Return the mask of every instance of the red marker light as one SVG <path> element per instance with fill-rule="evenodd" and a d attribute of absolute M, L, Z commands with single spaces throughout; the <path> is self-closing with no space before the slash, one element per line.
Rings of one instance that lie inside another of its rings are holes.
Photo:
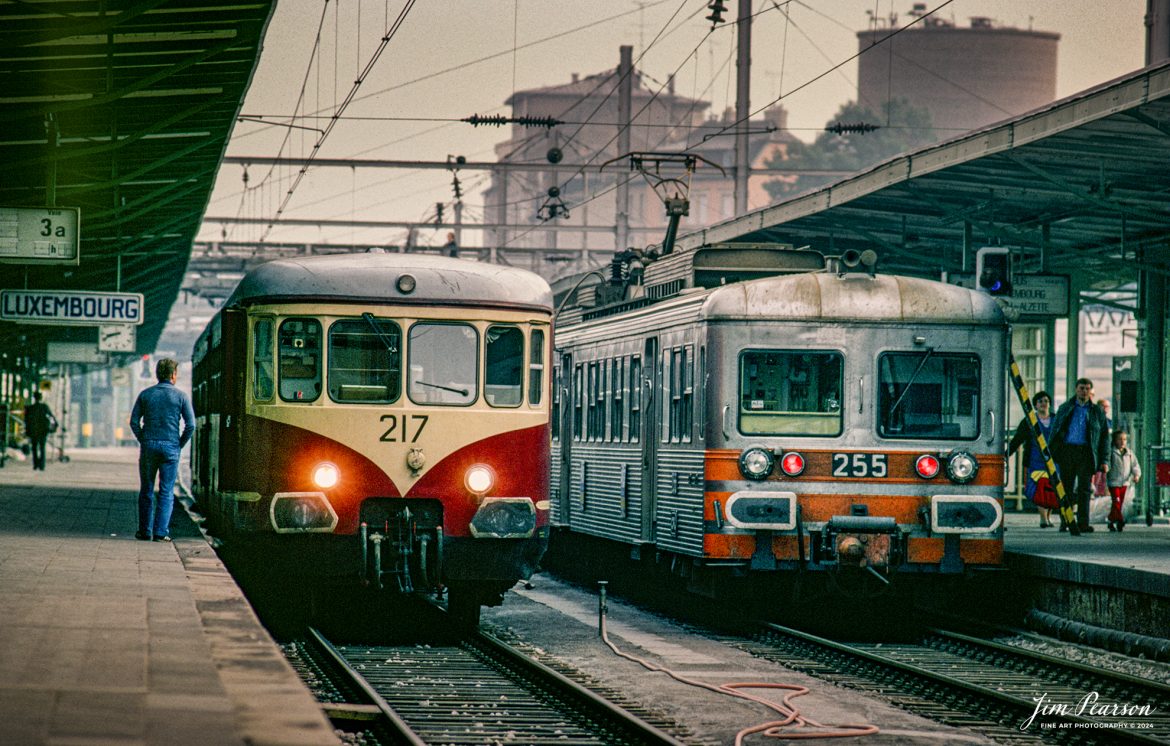
<path fill-rule="evenodd" d="M 782 457 L 781 466 L 782 471 L 788 476 L 793 477 L 800 475 L 804 470 L 806 466 L 805 460 L 801 454 L 794 452 L 789 452 Z"/>
<path fill-rule="evenodd" d="M 915 468 L 918 475 L 925 479 L 931 479 L 938 475 L 940 468 L 940 462 L 938 458 L 929 454 L 924 454 L 917 459 L 915 463 Z"/>

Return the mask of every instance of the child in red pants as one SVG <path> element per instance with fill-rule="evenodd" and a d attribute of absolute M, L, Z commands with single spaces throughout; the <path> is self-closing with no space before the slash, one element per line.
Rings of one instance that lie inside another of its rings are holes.
<path fill-rule="evenodd" d="M 1112 445 L 1107 482 L 1111 496 L 1111 508 L 1108 518 L 1108 527 L 1110 531 L 1121 531 L 1124 527 L 1123 503 L 1126 492 L 1130 484 L 1135 484 L 1141 479 L 1141 471 L 1137 456 L 1127 448 L 1127 431 L 1115 430 L 1112 436 Z"/>

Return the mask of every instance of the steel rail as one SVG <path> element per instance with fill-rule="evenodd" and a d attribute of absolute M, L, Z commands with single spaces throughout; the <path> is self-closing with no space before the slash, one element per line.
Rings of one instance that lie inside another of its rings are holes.
<path fill-rule="evenodd" d="M 823 663 L 826 657 L 842 656 L 862 661 L 872 670 L 861 672 L 868 679 L 872 679 L 876 670 L 893 671 L 934 687 L 941 687 L 946 691 L 961 692 L 975 699 L 994 702 L 1005 716 L 997 720 L 1003 726 L 1013 717 L 1018 717 L 1017 723 L 1022 723 L 1037 710 L 1037 703 L 1005 692 L 881 653 L 851 644 L 837 642 L 768 622 L 763 628 L 771 635 L 780 635 L 796 641 L 805 651 Z M 1165 744 L 1165 738 L 1146 735 L 1130 729 L 1112 728 L 1105 732 L 1095 727 L 1097 721 L 1074 714 L 1063 714 L 1062 721 L 1071 723 L 1072 727 L 1037 732 L 1041 738 L 1076 740 L 1106 740 L 1110 743 Z M 949 700 L 947 706 L 961 712 L 980 709 Z M 1095 676 L 1108 678 L 1108 674 L 1095 670 Z M 835 667 L 839 667 L 838 661 L 828 661 Z M 1026 737 L 1027 733 L 1021 732 L 1020 737 Z M 1026 656 L 1029 651 L 1019 651 Z M 765 640 L 765 644 L 775 644 Z"/>
<path fill-rule="evenodd" d="M 346 678 L 348 684 L 358 689 L 378 709 L 388 725 L 393 729 L 403 742 L 412 746 L 426 746 L 426 742 L 402 719 L 386 701 L 324 636 L 314 628 L 309 628 L 308 632 L 312 640 L 331 662 Z"/>
<path fill-rule="evenodd" d="M 467 640 L 489 656 L 514 670 L 525 679 L 543 687 L 552 687 L 558 697 L 587 712 L 597 713 L 603 721 L 614 723 L 624 730 L 628 731 L 633 742 L 643 744 L 661 744 L 665 746 L 684 746 L 681 742 L 622 708 L 544 664 L 526 655 L 487 632 L 480 630 Z"/>

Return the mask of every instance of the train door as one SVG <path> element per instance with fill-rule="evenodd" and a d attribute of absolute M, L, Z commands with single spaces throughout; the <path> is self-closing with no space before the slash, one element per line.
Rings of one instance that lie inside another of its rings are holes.
<path fill-rule="evenodd" d="M 572 355 L 562 353 L 559 369 L 560 380 L 556 383 L 560 400 L 558 429 L 560 434 L 560 454 L 559 473 L 551 476 L 559 481 L 559 494 L 560 520 L 563 525 L 571 526 L 571 513 L 572 495 L 570 487 L 571 481 L 571 445 L 573 440 L 572 419 L 573 408 L 572 403 L 577 393 L 572 390 Z"/>
<path fill-rule="evenodd" d="M 655 529 L 654 518 L 656 513 L 657 491 L 657 452 L 661 420 L 660 415 L 661 363 L 658 352 L 659 342 L 655 336 L 644 340 L 641 392 L 642 480 L 641 541 L 652 544 L 655 540 Z"/>
<path fill-rule="evenodd" d="M 238 490 L 240 486 L 241 469 L 247 469 L 248 465 L 240 463 L 241 449 L 241 430 L 244 410 L 245 384 L 245 374 L 249 357 L 247 346 L 247 318 L 245 310 L 232 308 L 223 311 L 222 340 L 223 363 L 220 395 L 219 470 L 219 489 Z"/>

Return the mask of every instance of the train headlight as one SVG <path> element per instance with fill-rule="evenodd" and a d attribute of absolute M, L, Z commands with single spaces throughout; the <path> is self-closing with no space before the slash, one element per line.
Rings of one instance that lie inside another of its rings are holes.
<path fill-rule="evenodd" d="M 328 489 L 333 487 L 338 483 L 340 476 L 340 472 L 337 466 L 328 462 L 323 462 L 314 467 L 312 473 L 312 479 L 315 485 L 322 489 Z"/>
<path fill-rule="evenodd" d="M 781 469 L 788 477 L 795 477 L 800 475 L 805 470 L 806 464 L 804 457 L 800 453 L 794 452 L 788 452 L 783 455 L 781 459 Z"/>
<path fill-rule="evenodd" d="M 931 479 L 937 476 L 940 470 L 940 461 L 936 456 L 929 454 L 925 454 L 918 457 L 915 463 L 915 469 L 917 474 L 924 479 Z"/>
<path fill-rule="evenodd" d="M 416 280 L 411 274 L 404 274 L 399 276 L 396 282 L 396 287 L 403 295 L 412 293 L 416 287 Z"/>
<path fill-rule="evenodd" d="M 739 463 L 741 472 L 746 478 L 754 480 L 764 480 L 771 472 L 774 465 L 774 457 L 771 451 L 757 447 L 746 449 L 740 456 Z"/>
<path fill-rule="evenodd" d="M 973 455 L 965 451 L 958 451 L 950 455 L 947 464 L 947 475 L 953 481 L 960 484 L 968 483 L 974 479 L 978 470 L 978 463 Z"/>
<path fill-rule="evenodd" d="M 465 475 L 465 483 L 469 491 L 478 495 L 482 495 L 491 489 L 495 479 L 495 475 L 490 468 L 484 465 L 477 464 L 469 468 Z"/>

